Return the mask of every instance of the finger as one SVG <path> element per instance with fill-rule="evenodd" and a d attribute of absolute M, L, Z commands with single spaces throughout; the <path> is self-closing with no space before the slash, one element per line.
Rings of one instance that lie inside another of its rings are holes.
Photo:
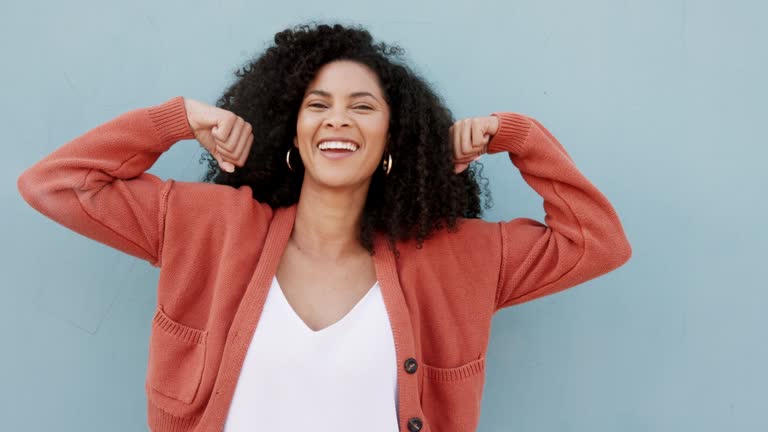
<path fill-rule="evenodd" d="M 228 159 L 236 165 L 241 166 L 239 162 L 242 157 L 242 149 L 244 146 L 247 139 L 248 135 L 250 135 L 251 129 L 249 123 L 244 123 L 244 125 L 241 129 L 234 148 L 228 157 Z M 235 139 L 234 135 L 230 138 Z"/>
<path fill-rule="evenodd" d="M 245 161 L 247 160 L 252 143 L 254 139 L 250 125 L 246 123 L 246 127 L 242 128 L 242 133 L 235 152 L 236 157 L 222 157 L 222 161 L 221 165 L 224 170 L 231 173 L 239 166 L 240 167 L 244 166 Z"/>
<path fill-rule="evenodd" d="M 234 163 L 238 166 L 243 166 L 247 155 L 244 151 L 247 144 L 248 139 L 252 137 L 250 125 L 246 123 L 246 125 L 243 129 L 241 136 L 236 149 L 235 153 L 237 157 Z"/>
<path fill-rule="evenodd" d="M 464 126 L 464 121 L 460 120 L 456 125 L 454 132 L 454 140 L 455 160 L 462 160 L 465 156 L 463 148 Z"/>
<path fill-rule="evenodd" d="M 230 163 L 225 161 L 223 157 L 219 152 L 218 150 L 218 146 L 213 150 L 212 154 L 214 158 L 217 162 L 220 168 L 225 171 L 229 172 L 233 172 L 234 170 L 234 166 Z"/>
<path fill-rule="evenodd" d="M 230 173 L 234 172 L 235 166 L 231 162 L 225 161 L 220 164 L 220 165 L 223 170 L 228 172 Z"/>
<path fill-rule="evenodd" d="M 235 166 L 232 162 L 233 159 L 227 156 L 222 151 L 222 147 L 217 144 L 215 149 L 214 156 L 219 163 L 221 169 L 230 173 L 234 172 Z"/>
<path fill-rule="evenodd" d="M 246 123 L 242 118 L 238 116 L 234 124 L 231 132 L 225 143 L 223 143 L 225 150 L 234 156 L 237 145 Z"/>
<path fill-rule="evenodd" d="M 488 141 L 488 137 L 484 133 L 483 129 L 479 123 L 480 122 L 475 122 L 472 129 L 472 138 L 473 152 L 482 153 Z"/>
<path fill-rule="evenodd" d="M 220 142 L 226 142 L 238 117 L 233 114 L 229 114 L 231 115 L 226 115 L 218 122 L 217 126 L 213 126 L 212 132 L 214 139 Z"/>
<path fill-rule="evenodd" d="M 451 135 L 452 140 L 451 145 L 454 159 L 458 159 L 462 157 L 460 147 L 460 126 L 458 122 L 452 126 Z"/>
<path fill-rule="evenodd" d="M 228 159 L 236 160 L 238 156 L 235 152 L 238 143 L 245 124 L 244 120 L 242 118 L 238 117 L 234 125 L 226 142 L 216 144 L 220 147 L 220 152 Z"/>
<path fill-rule="evenodd" d="M 474 153 L 474 150 L 472 146 L 471 136 L 472 130 L 472 125 L 470 121 L 464 120 L 462 126 L 462 133 L 461 142 L 462 156 L 466 156 Z"/>
<path fill-rule="evenodd" d="M 234 161 L 238 158 L 231 152 L 228 152 L 223 146 L 223 144 L 217 144 L 216 147 L 217 153 L 219 157 L 222 161 Z"/>
<path fill-rule="evenodd" d="M 243 151 L 243 158 L 241 163 L 244 164 L 248 158 L 250 154 L 250 152 L 254 138 L 253 134 L 249 134 L 246 140 L 246 145 Z"/>

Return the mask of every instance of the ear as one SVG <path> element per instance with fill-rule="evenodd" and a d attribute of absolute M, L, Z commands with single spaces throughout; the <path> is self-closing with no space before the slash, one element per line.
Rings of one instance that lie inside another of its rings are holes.
<path fill-rule="evenodd" d="M 296 135 L 293 140 L 294 147 L 298 148 L 297 139 Z"/>

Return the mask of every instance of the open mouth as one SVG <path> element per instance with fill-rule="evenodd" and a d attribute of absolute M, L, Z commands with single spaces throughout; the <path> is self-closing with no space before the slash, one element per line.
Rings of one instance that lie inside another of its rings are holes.
<path fill-rule="evenodd" d="M 352 142 L 342 141 L 325 141 L 318 144 L 317 148 L 323 152 L 332 153 L 354 153 L 359 149 L 359 145 Z"/>

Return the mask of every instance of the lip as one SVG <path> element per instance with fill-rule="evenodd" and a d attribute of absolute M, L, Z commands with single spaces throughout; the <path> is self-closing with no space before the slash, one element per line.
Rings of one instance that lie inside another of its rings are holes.
<path fill-rule="evenodd" d="M 321 155 L 326 158 L 334 160 L 337 160 L 346 158 L 354 156 L 356 152 L 326 152 L 320 151 Z"/>

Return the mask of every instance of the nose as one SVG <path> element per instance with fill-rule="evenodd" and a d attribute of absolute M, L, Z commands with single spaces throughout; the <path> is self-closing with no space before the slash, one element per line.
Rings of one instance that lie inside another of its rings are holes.
<path fill-rule="evenodd" d="M 336 109 L 331 109 L 327 110 L 327 116 L 324 120 L 324 126 L 334 128 L 350 125 L 350 121 L 345 109 L 343 107 Z"/>

